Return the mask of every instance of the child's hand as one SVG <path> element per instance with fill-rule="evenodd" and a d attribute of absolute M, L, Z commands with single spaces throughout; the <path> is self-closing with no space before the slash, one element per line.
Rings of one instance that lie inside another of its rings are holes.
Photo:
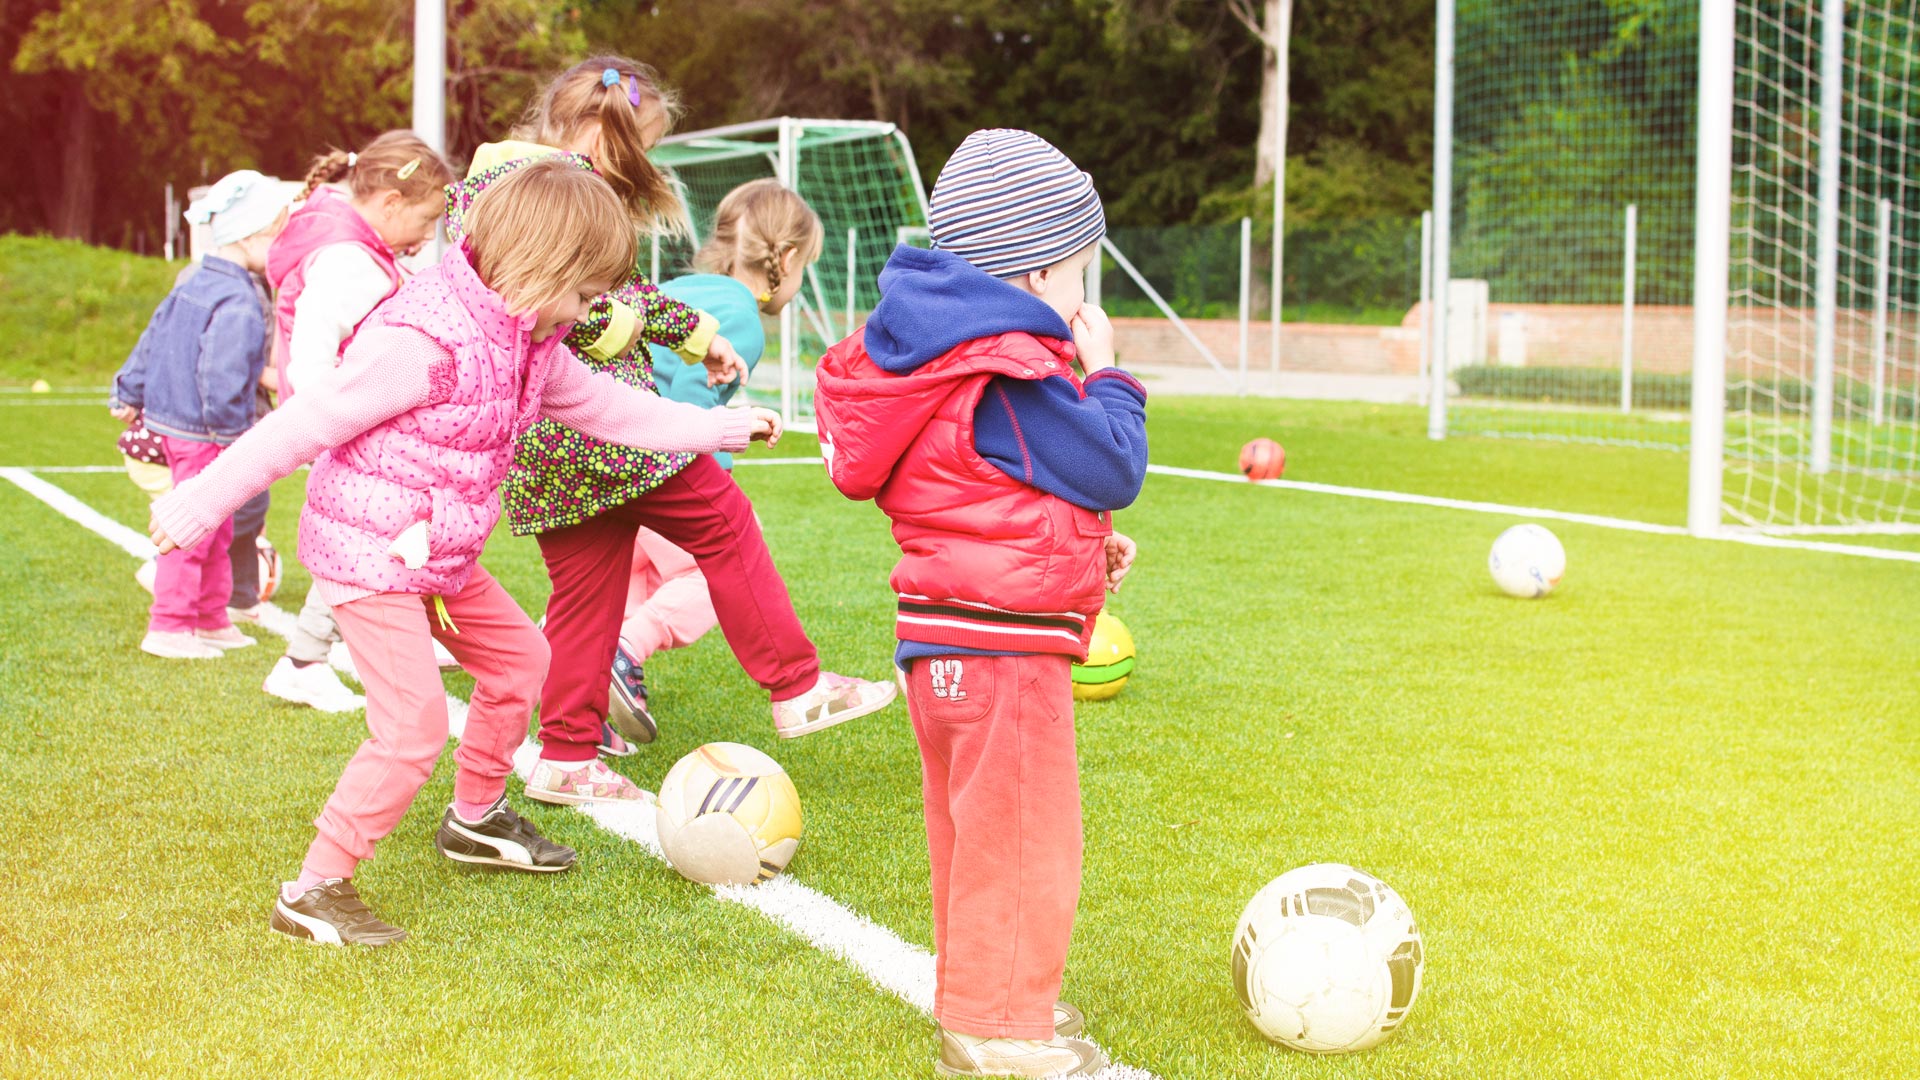
<path fill-rule="evenodd" d="M 782 421 L 779 413 L 762 407 L 751 407 L 749 411 L 753 419 L 753 425 L 750 436 L 752 440 L 764 440 L 769 447 L 776 446 L 782 431 Z"/>
<path fill-rule="evenodd" d="M 709 387 L 745 380 L 748 374 L 745 362 L 725 337 L 716 335 L 703 362 L 708 372 L 707 383 Z"/>
<path fill-rule="evenodd" d="M 139 411 L 135 406 L 123 404 L 116 404 L 110 408 L 110 415 L 116 420 L 123 423 L 129 423 L 138 415 Z"/>
<path fill-rule="evenodd" d="M 1107 579 L 1106 586 L 1109 591 L 1117 594 L 1124 578 L 1128 575 L 1137 555 L 1137 545 L 1131 538 L 1116 532 L 1107 537 L 1105 543 L 1105 553 L 1107 569 Z"/>
<path fill-rule="evenodd" d="M 150 523 L 149 528 L 150 538 L 157 550 L 157 554 L 162 555 L 178 549 L 178 545 L 166 533 L 158 522 L 157 517 L 150 517 Z"/>
<path fill-rule="evenodd" d="M 1113 340 L 1113 328 L 1104 311 L 1097 306 L 1083 303 L 1070 321 L 1070 327 L 1083 369 L 1087 374 L 1113 367 L 1116 361 Z"/>

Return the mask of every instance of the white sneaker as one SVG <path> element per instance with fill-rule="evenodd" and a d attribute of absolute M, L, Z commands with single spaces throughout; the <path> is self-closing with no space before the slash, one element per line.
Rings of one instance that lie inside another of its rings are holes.
<path fill-rule="evenodd" d="M 898 694 L 898 687 L 892 682 L 867 681 L 823 671 L 814 687 L 802 696 L 772 704 L 772 715 L 778 736 L 783 739 L 803 736 L 876 711 L 891 703 Z"/>
<path fill-rule="evenodd" d="M 621 803 L 652 803 L 655 797 L 611 769 L 597 758 L 579 762 L 557 762 L 540 758 L 526 781 L 525 793 L 528 798 L 552 804 L 571 805 L 600 802 Z"/>
<path fill-rule="evenodd" d="M 218 649 L 225 650 L 236 649 L 254 646 L 256 641 L 233 626 L 229 626 L 216 630 L 197 630 L 196 635 L 201 641 Z"/>
<path fill-rule="evenodd" d="M 1052 1041 L 976 1036 L 941 1028 L 941 1052 L 935 1064 L 937 1074 L 948 1077 L 975 1077 L 1000 1076 L 1046 1078 L 1091 1075 L 1108 1065 L 1107 1057 L 1091 1043 L 1083 1039 L 1056 1036 Z"/>
<path fill-rule="evenodd" d="M 225 655 L 223 650 L 201 639 L 196 633 L 187 631 L 163 632 L 150 630 L 143 639 L 140 645 L 141 650 L 155 656 L 173 659 L 202 659 L 217 658 Z"/>
<path fill-rule="evenodd" d="M 325 663 L 317 663 L 297 667 L 291 657 L 282 655 L 262 684 L 262 690 L 272 696 L 330 713 L 351 712 L 365 707 L 365 698 L 352 692 Z"/>
<path fill-rule="evenodd" d="M 261 620 L 261 614 L 266 605 L 264 601 L 247 608 L 240 608 L 228 607 L 227 612 L 231 620 L 235 623 L 259 624 Z"/>

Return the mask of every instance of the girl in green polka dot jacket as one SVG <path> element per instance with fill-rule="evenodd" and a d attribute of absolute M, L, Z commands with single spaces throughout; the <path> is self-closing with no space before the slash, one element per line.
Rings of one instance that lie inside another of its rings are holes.
<path fill-rule="evenodd" d="M 554 587 L 543 626 L 554 657 L 542 695 L 542 754 L 525 790 L 534 799 L 563 804 L 643 800 L 646 794 L 599 760 L 599 753 L 630 750 L 607 722 L 614 657 L 637 528 L 647 526 L 694 557 L 708 582 L 719 623 L 742 666 L 770 694 L 776 730 L 782 738 L 803 735 L 876 711 L 893 700 L 893 681 L 865 681 L 821 671 L 817 652 L 799 623 L 746 496 L 710 455 L 666 453 L 607 443 L 544 419 L 519 439 L 503 493 L 509 525 L 516 535 L 535 534 Z M 449 188 L 448 232 L 457 243 L 471 202 L 488 184 L 531 161 L 560 157 L 600 176 L 621 196 L 640 232 L 688 235 L 687 214 L 673 182 L 646 157 L 670 127 L 678 104 L 646 65 L 616 55 L 586 59 L 555 78 L 514 140 L 478 147 L 466 181 Z M 565 341 L 585 364 L 656 394 L 649 342 L 706 365 L 710 386 L 745 379 L 746 366 L 710 316 L 663 295 L 637 264 L 632 274 L 596 303 Z"/>

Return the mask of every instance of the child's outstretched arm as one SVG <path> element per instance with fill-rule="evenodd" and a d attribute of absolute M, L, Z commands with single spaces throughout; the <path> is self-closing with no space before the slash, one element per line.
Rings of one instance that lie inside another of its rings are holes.
<path fill-rule="evenodd" d="M 542 414 L 585 434 L 608 442 L 660 451 L 710 452 L 743 450 L 753 439 L 765 438 L 771 446 L 780 434 L 779 414 L 766 409 L 703 408 L 671 401 L 627 385 L 603 372 L 594 371 L 574 357 L 564 354 L 557 355 L 542 392 Z"/>
<path fill-rule="evenodd" d="M 449 399 L 456 380 L 452 356 L 425 334 L 402 328 L 375 327 L 364 331 L 349 347 L 340 368 L 271 413 L 219 455 L 207 469 L 155 502 L 152 512 L 151 538 L 162 553 L 177 547 L 191 547 L 231 515 L 243 502 L 322 453 L 407 410 Z"/>

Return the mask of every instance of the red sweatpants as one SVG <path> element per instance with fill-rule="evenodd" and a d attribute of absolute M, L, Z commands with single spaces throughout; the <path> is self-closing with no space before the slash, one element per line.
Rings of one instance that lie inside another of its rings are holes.
<path fill-rule="evenodd" d="M 554 761 L 585 761 L 596 756 L 601 723 L 607 713 L 612 663 L 624 614 L 638 527 L 648 527 L 693 557 L 705 577 L 721 630 L 744 670 L 778 702 L 809 691 L 820 675 L 817 653 L 798 620 L 746 496 L 710 455 L 703 455 L 652 491 L 570 527 L 537 535 L 552 587 L 544 630 L 553 658 L 540 698 L 542 756 Z"/>
<path fill-rule="evenodd" d="M 935 1017 L 942 1027 L 967 1034 L 1033 1039 L 1054 1038 L 1053 1005 L 1058 998 L 1081 886 L 1083 836 L 1068 657 L 1053 656 L 952 656 L 914 659 L 907 674 L 908 706 L 923 761 L 924 810 L 929 844 L 936 957 Z"/>

